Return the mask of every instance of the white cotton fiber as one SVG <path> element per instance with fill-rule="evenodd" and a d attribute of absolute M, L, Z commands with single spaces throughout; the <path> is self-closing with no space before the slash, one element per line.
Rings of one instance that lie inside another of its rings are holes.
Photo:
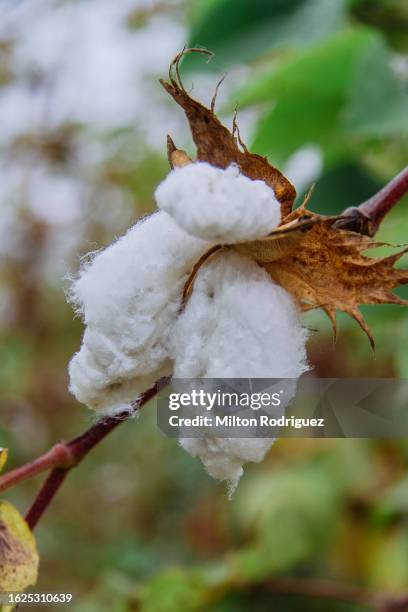
<path fill-rule="evenodd" d="M 300 324 L 298 313 L 291 297 L 285 290 L 273 283 L 267 273 L 253 262 L 234 253 L 220 255 L 201 270 L 196 280 L 193 292 L 185 310 L 175 323 L 173 335 L 174 375 L 179 378 L 281 378 L 296 379 L 308 369 L 305 346 L 307 334 Z M 203 439 L 182 439 L 181 444 L 191 455 L 200 457 L 210 475 L 219 480 L 227 480 L 232 491 L 243 473 L 242 466 L 247 461 L 261 461 L 273 442 L 272 439 L 259 438 L 247 439 L 227 439 L 210 436 Z M 286 405 L 294 394 L 296 386 L 293 382 L 292 393 L 287 394 L 285 400 Z"/>
<path fill-rule="evenodd" d="M 232 165 L 224 170 L 203 162 L 196 162 L 183 167 L 174 169 L 158 187 L 155 194 L 158 207 L 169 213 L 179 226 L 191 235 L 214 242 L 231 243 L 267 236 L 281 221 L 280 206 L 273 190 L 260 180 L 254 181 L 239 173 L 239 167 Z"/>
<path fill-rule="evenodd" d="M 184 311 L 175 323 L 173 334 L 174 376 L 181 378 L 297 378 L 307 369 L 305 345 L 307 334 L 300 322 L 297 310 L 289 293 L 273 282 L 265 270 L 247 258 L 231 252 L 218 255 L 200 270 L 195 282 L 193 291 Z"/>
<path fill-rule="evenodd" d="M 253 181 L 240 174 L 235 165 L 223 170 L 204 163 L 195 163 L 172 171 L 156 191 L 157 202 L 162 211 L 138 223 L 111 246 L 98 253 L 82 267 L 78 278 L 72 285 L 70 298 L 83 318 L 86 326 L 81 347 L 70 363 L 70 388 L 79 401 L 105 413 L 114 413 L 124 409 L 158 378 L 172 373 L 179 378 L 285 378 L 295 380 L 285 398 L 285 406 L 295 392 L 296 380 L 307 368 L 305 347 L 306 335 L 290 295 L 274 283 L 264 270 L 250 260 L 231 251 L 220 253 L 202 267 L 196 279 L 192 294 L 182 314 L 179 310 L 183 287 L 196 261 L 214 243 L 233 243 L 267 235 L 280 221 L 280 206 L 271 188 L 261 181 Z M 204 439 L 181 439 L 182 446 L 193 456 L 200 458 L 211 476 L 227 482 L 232 492 L 243 472 L 243 464 L 249 461 L 260 462 L 274 440 L 258 438 L 227 439 L 208 434 Z"/>
<path fill-rule="evenodd" d="M 243 465 L 248 462 L 261 462 L 272 445 L 275 440 L 270 438 L 233 438 L 209 437 L 203 438 L 185 438 L 180 441 L 182 447 L 193 457 L 200 458 L 207 471 L 214 479 L 227 482 L 230 496 L 233 494 L 243 473 Z"/>
<path fill-rule="evenodd" d="M 159 377 L 171 373 L 171 367 L 168 342 L 170 332 L 177 316 L 182 288 L 195 261 L 208 248 L 208 244 L 183 232 L 165 212 L 160 212 L 141 221 L 108 248 L 96 254 L 92 260 L 82 268 L 79 277 L 72 285 L 70 297 L 83 317 L 86 329 L 80 350 L 72 359 L 69 369 L 71 390 L 78 400 L 95 409 L 114 412 L 124 408 Z"/>

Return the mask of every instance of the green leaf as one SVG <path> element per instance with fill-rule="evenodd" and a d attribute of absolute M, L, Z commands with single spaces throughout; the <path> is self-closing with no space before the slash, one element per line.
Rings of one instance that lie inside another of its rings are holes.
<path fill-rule="evenodd" d="M 296 150 L 305 144 L 318 144 L 324 151 L 326 164 L 338 159 L 345 151 L 348 145 L 348 140 L 341 132 L 344 110 L 349 100 L 350 85 L 355 73 L 355 66 L 363 52 L 371 48 L 377 39 L 377 35 L 369 30 L 360 29 L 342 33 L 294 58 L 257 77 L 234 96 L 241 106 L 262 102 L 268 104 L 268 109 L 257 125 L 253 146 L 258 153 L 271 154 L 275 163 L 282 163 Z"/>
<path fill-rule="evenodd" d="M 199 573 L 181 569 L 182 568 L 172 568 L 155 577 L 145 586 L 142 601 L 141 612 L 172 612 L 175 610 L 182 610 L 185 612 L 198 612 L 205 609 L 204 606 L 206 602 L 207 585 Z"/>
<path fill-rule="evenodd" d="M 0 472 L 1 472 L 7 460 L 8 456 L 8 449 L 4 448 L 0 448 Z"/>
<path fill-rule="evenodd" d="M 34 537 L 27 524 L 16 509 L 12 505 L 5 501 L 0 501 L 0 591 L 22 591 L 28 587 L 35 584 L 37 580 L 39 558 Z"/>
<path fill-rule="evenodd" d="M 377 34 L 369 29 L 360 28 L 342 32 L 312 48 L 290 57 L 286 60 L 268 67 L 265 71 L 258 74 L 241 89 L 235 95 L 241 107 L 260 102 L 274 102 L 284 93 L 288 92 L 292 95 L 299 93 L 302 97 L 302 103 L 308 102 L 306 97 L 320 90 L 322 96 L 328 99 L 344 94 L 344 89 L 353 73 L 353 62 L 378 39 Z"/>
<path fill-rule="evenodd" d="M 246 527 L 255 530 L 255 537 L 252 543 L 234 555 L 235 573 L 250 580 L 264 578 L 272 573 L 287 571 L 322 547 L 331 534 L 336 522 L 339 496 L 343 487 L 340 471 L 331 460 L 320 464 L 312 462 L 308 465 L 280 471 L 265 478 L 261 475 L 245 482 L 237 492 L 239 517 Z"/>
<path fill-rule="evenodd" d="M 377 39 L 374 43 L 364 50 L 355 67 L 349 103 L 345 110 L 343 124 L 345 131 L 355 136 L 359 135 L 380 138 L 408 134 L 408 90 L 393 71 L 391 67 L 391 56 L 383 40 Z"/>
<path fill-rule="evenodd" d="M 328 36 L 344 24 L 345 16 L 345 0 L 270 0 L 250 0 L 208 0 L 199 2 L 189 40 L 189 46 L 204 46 L 215 53 L 215 59 L 208 64 L 198 61 L 189 55 L 183 63 L 183 69 L 220 69 L 255 58 L 266 51 L 278 48 L 305 47 Z"/>

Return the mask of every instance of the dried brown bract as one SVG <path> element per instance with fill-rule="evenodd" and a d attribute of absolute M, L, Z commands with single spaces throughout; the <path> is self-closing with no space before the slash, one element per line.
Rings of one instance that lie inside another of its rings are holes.
<path fill-rule="evenodd" d="M 238 165 L 243 174 L 254 180 L 261 179 L 274 189 L 276 195 L 282 206 L 282 216 L 286 216 L 291 211 L 296 195 L 295 189 L 279 170 L 270 165 L 266 158 L 249 152 L 240 140 L 236 127 L 233 133 L 222 124 L 213 111 L 192 98 L 183 87 L 179 72 L 179 63 L 184 54 L 190 52 L 199 52 L 211 56 L 211 53 L 203 49 L 186 49 L 178 54 L 171 64 L 169 74 L 169 82 L 162 80 L 160 81 L 164 88 L 183 109 L 188 119 L 194 142 L 197 148 L 197 161 L 204 161 L 221 168 L 225 168 L 234 163 Z M 243 145 L 244 149 L 239 148 Z"/>
<path fill-rule="evenodd" d="M 172 62 L 169 73 L 169 82 L 161 81 L 164 88 L 185 111 L 197 150 L 197 161 L 204 161 L 223 169 L 233 163 L 237 164 L 243 174 L 254 180 L 263 180 L 272 188 L 281 204 L 282 218 L 281 225 L 265 238 L 232 245 L 214 245 L 201 257 L 194 267 L 184 289 L 182 305 L 186 302 L 192 289 L 194 280 L 200 269 L 210 258 L 221 255 L 226 249 L 233 249 L 255 261 L 268 272 L 272 280 L 290 292 L 297 302 L 300 309 L 304 311 L 321 307 L 330 318 L 336 336 L 336 309 L 345 312 L 355 319 L 367 335 L 373 348 L 374 342 L 373 337 L 359 309 L 362 304 L 393 304 L 408 305 L 408 301 L 397 296 L 392 291 L 400 285 L 408 283 L 408 270 L 395 268 L 395 264 L 408 250 L 403 250 L 392 256 L 377 258 L 364 255 L 365 251 L 380 245 L 368 236 L 338 228 L 342 216 L 330 217 L 315 214 L 307 209 L 312 190 L 300 207 L 292 211 L 296 191 L 289 181 L 263 157 L 250 152 L 240 138 L 235 119 L 232 133 L 221 123 L 214 112 L 214 98 L 210 110 L 189 96 L 180 80 L 179 65 L 182 56 L 188 52 L 211 53 L 202 49 L 184 49 Z M 191 162 L 184 152 L 177 150 L 170 138 L 168 146 L 170 165 L 184 165 Z"/>

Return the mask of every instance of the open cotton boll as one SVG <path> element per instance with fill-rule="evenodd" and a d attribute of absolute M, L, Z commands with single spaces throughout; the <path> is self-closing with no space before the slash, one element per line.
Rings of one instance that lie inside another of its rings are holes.
<path fill-rule="evenodd" d="M 235 164 L 224 170 L 203 162 L 197 162 L 173 170 L 159 186 L 154 194 L 159 207 L 169 213 L 179 226 L 190 234 L 213 242 L 232 243 L 267 236 L 281 221 L 280 205 L 273 190 L 263 181 L 250 179 L 241 173 Z"/>
<path fill-rule="evenodd" d="M 123 409 L 158 378 L 171 372 L 171 363 L 169 359 L 169 332 L 177 317 L 182 288 L 195 261 L 209 247 L 207 243 L 184 233 L 165 212 L 160 212 L 139 222 L 122 237 L 106 249 L 96 254 L 92 260 L 83 267 L 78 278 L 71 287 L 70 297 L 83 317 L 86 327 L 81 348 L 71 361 L 69 369 L 70 377 L 70 389 L 78 400 L 95 409 L 113 412 Z"/>
<path fill-rule="evenodd" d="M 174 376 L 180 378 L 298 378 L 307 368 L 305 343 L 308 334 L 301 324 L 298 312 L 290 294 L 272 281 L 267 272 L 246 257 L 231 252 L 220 255 L 202 267 L 195 281 L 194 289 L 184 311 L 176 321 L 172 337 L 172 349 L 174 357 Z"/>
<path fill-rule="evenodd" d="M 308 369 L 305 345 L 307 334 L 300 322 L 297 310 L 290 295 L 281 287 L 273 283 L 267 273 L 253 262 L 237 254 L 231 253 L 214 260 L 201 270 L 196 280 L 193 292 L 185 310 L 176 322 L 172 338 L 172 347 L 174 358 L 174 376 L 180 378 L 281 378 L 294 379 L 285 396 L 284 405 L 288 403 L 294 395 L 296 386 L 295 380 Z M 219 480 L 227 480 L 232 492 L 242 474 L 242 465 L 249 461 L 261 461 L 272 444 L 274 439 L 260 438 L 228 439 L 209 436 L 203 439 L 181 439 L 181 445 L 193 456 L 200 457 L 210 475 Z"/>

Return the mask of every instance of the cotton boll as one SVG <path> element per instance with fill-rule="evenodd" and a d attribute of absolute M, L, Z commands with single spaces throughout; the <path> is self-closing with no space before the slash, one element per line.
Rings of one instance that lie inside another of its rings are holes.
<path fill-rule="evenodd" d="M 272 281 L 266 271 L 250 260 L 235 253 L 223 253 L 202 267 L 196 279 L 193 291 L 184 311 L 175 324 L 172 338 L 174 357 L 174 376 L 180 378 L 297 378 L 307 369 L 305 345 L 307 334 L 300 322 L 297 310 L 289 293 Z"/>
<path fill-rule="evenodd" d="M 254 181 L 239 173 L 239 167 L 232 165 L 224 170 L 203 162 L 198 162 L 173 170 L 157 189 L 155 195 L 158 206 L 170 214 L 179 226 L 190 234 L 213 242 L 232 243 L 266 236 L 281 222 L 280 205 L 273 190 L 264 181 L 258 180 Z"/>
<path fill-rule="evenodd" d="M 196 280 L 193 292 L 184 312 L 176 322 L 173 335 L 174 375 L 180 378 L 280 378 L 296 379 L 308 369 L 305 346 L 307 335 L 300 323 L 296 308 L 289 294 L 283 289 L 273 283 L 267 273 L 253 262 L 234 253 L 230 253 L 214 260 L 201 270 Z M 192 456 L 200 457 L 210 475 L 217 479 L 228 481 L 232 493 L 243 471 L 241 466 L 248 461 L 260 462 L 272 444 L 274 439 L 260 438 L 228 439 L 209 436 L 203 439 L 182 439 L 181 444 Z M 285 405 L 293 398 L 296 386 L 294 381 L 291 386 L 286 384 Z"/>
<path fill-rule="evenodd" d="M 208 248 L 209 244 L 184 233 L 165 212 L 160 212 L 139 222 L 111 246 L 99 253 L 83 267 L 78 278 L 71 287 L 70 297 L 83 317 L 86 327 L 81 348 L 70 363 L 70 389 L 80 401 L 95 409 L 113 412 L 123 409 L 158 378 L 171 372 L 171 363 L 169 359 L 169 332 L 177 318 L 182 288 L 195 261 Z"/>
<path fill-rule="evenodd" d="M 75 396 L 77 400 L 85 404 L 90 408 L 97 410 L 107 415 L 113 415 L 131 407 L 132 402 L 136 401 L 140 395 L 160 378 L 171 374 L 171 362 L 165 360 L 162 365 L 149 374 L 137 375 L 129 379 L 124 378 L 110 383 L 106 371 L 98 365 L 84 342 L 79 352 L 74 356 L 69 365 L 70 390 Z"/>

